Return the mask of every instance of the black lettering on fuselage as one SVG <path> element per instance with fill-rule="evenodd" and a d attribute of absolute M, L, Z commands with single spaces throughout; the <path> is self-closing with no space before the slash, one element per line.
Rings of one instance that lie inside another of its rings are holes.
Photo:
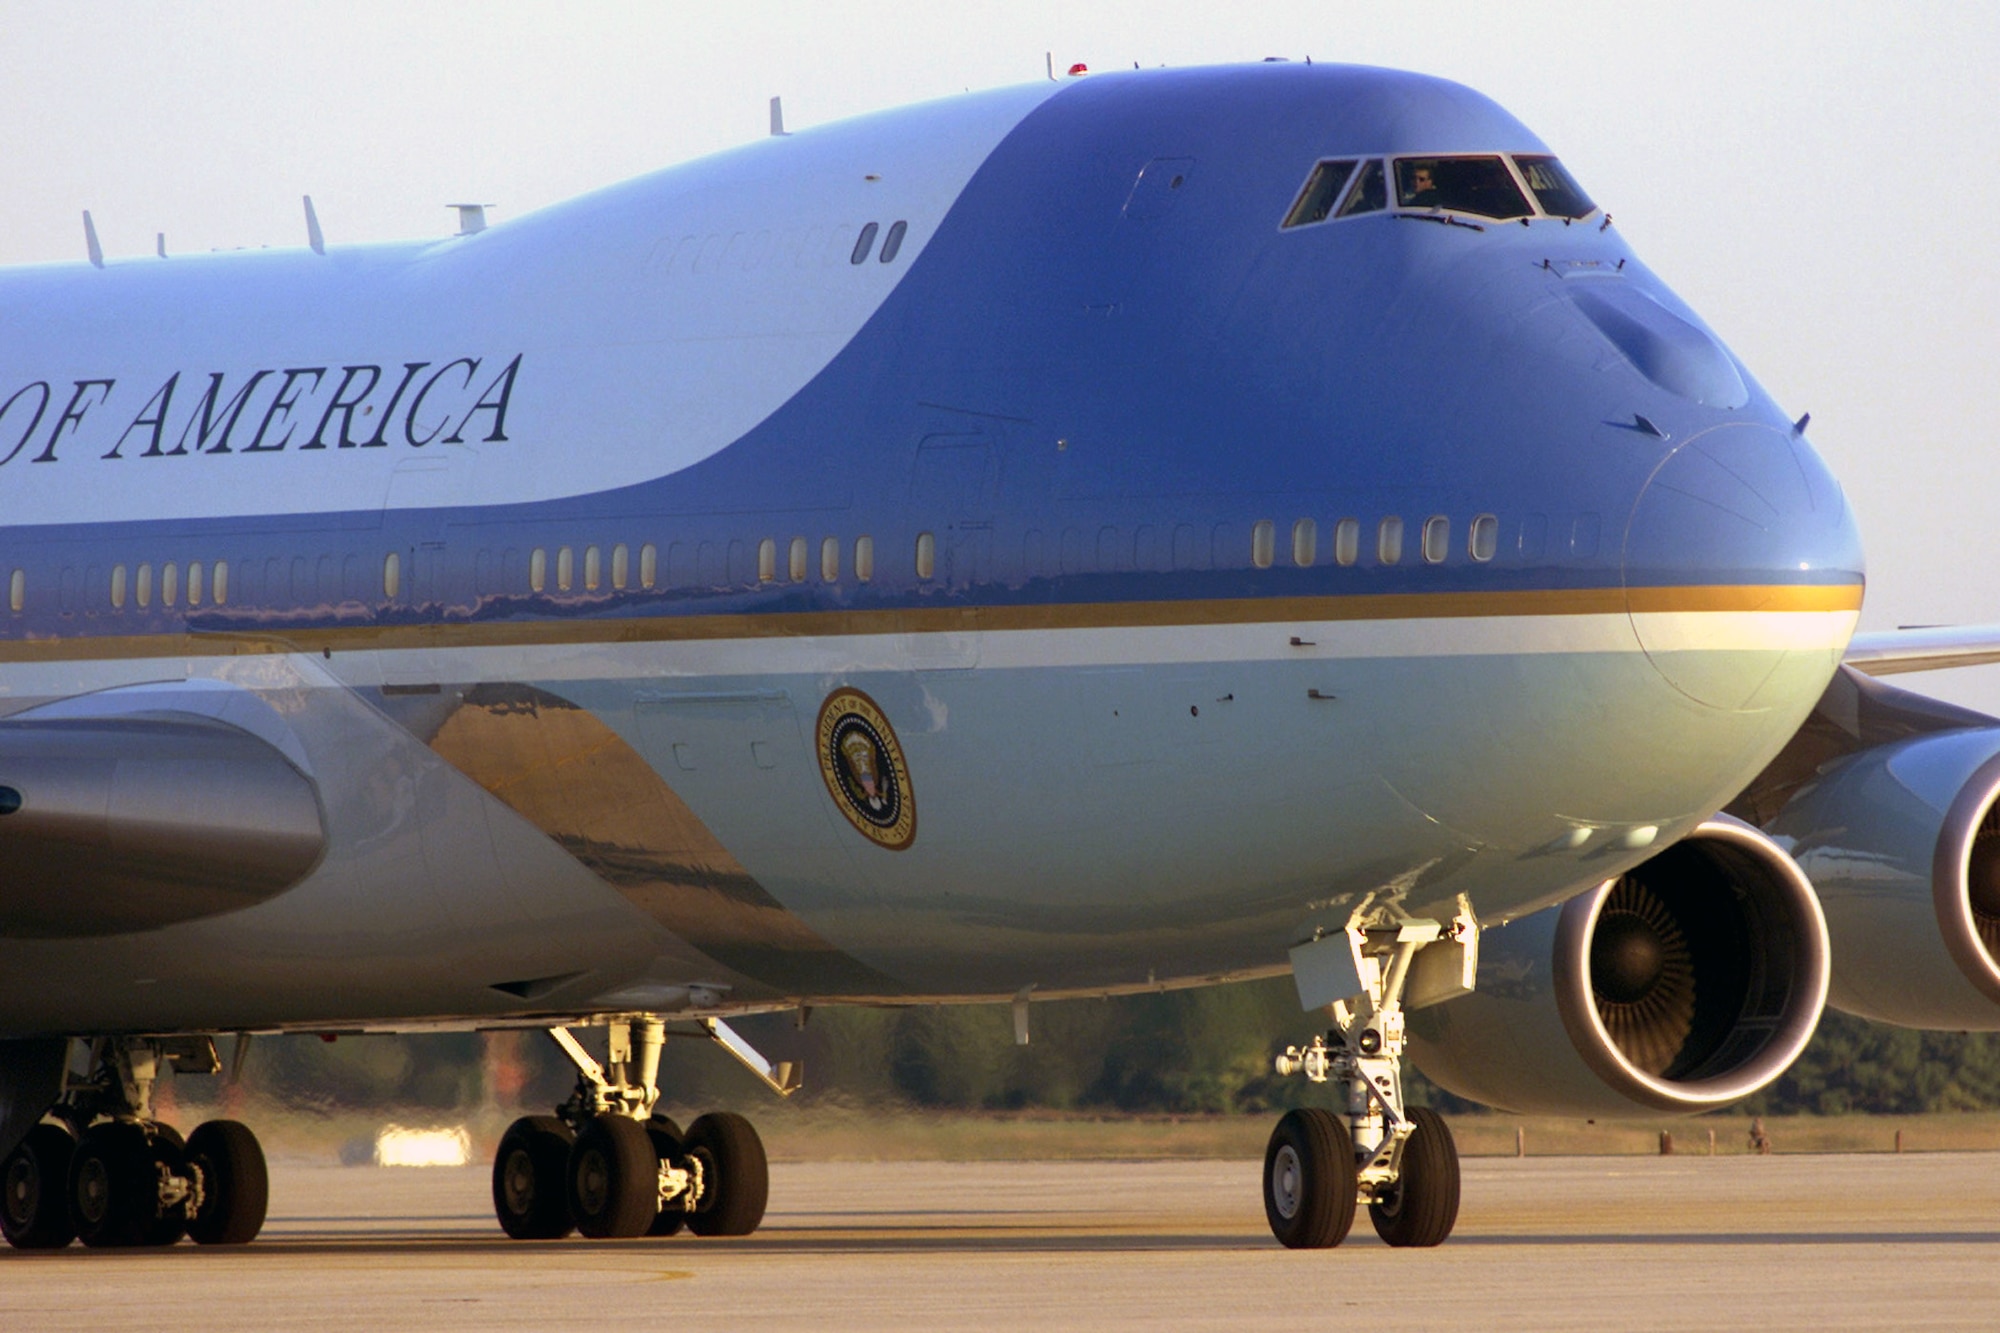
<path fill-rule="evenodd" d="M 416 417 L 426 397 L 445 373 L 458 366 L 466 366 L 464 387 L 469 386 L 479 366 L 479 360 L 475 358 L 459 358 L 446 364 L 433 373 L 412 400 L 404 422 L 404 435 L 407 443 L 414 447 L 422 447 L 432 440 L 450 424 L 448 412 L 443 420 L 421 440 L 415 436 Z"/>
<path fill-rule="evenodd" d="M 106 459 L 121 458 L 122 445 L 132 432 L 144 426 L 151 427 L 151 440 L 143 456 L 159 456 L 162 452 L 163 435 L 173 393 L 178 383 L 178 372 L 174 372 L 148 401 L 137 416 L 121 435 L 111 451 L 101 457 Z"/>
<path fill-rule="evenodd" d="M 46 381 L 35 381 L 19 389 L 0 406 L 0 424 L 4 422 L 22 396 L 33 390 L 40 389 L 41 398 L 32 418 L 4 459 L 0 459 L 0 465 L 10 462 L 17 455 L 35 433 L 51 399 L 51 389 Z"/>
<path fill-rule="evenodd" d="M 404 393 L 418 372 L 432 363 L 427 362 L 404 363 L 405 375 L 392 396 L 378 423 L 378 430 L 373 438 L 364 442 L 362 447 L 386 447 L 386 432 Z"/>
<path fill-rule="evenodd" d="M 482 392 L 480 398 L 467 412 L 451 435 L 445 438 L 444 443 L 462 443 L 463 431 L 473 416 L 482 411 L 492 411 L 494 418 L 491 430 L 482 442 L 505 442 L 507 438 L 504 433 L 505 417 L 522 355 L 518 353 Z M 499 394 L 497 401 L 492 397 L 497 389 Z"/>
<path fill-rule="evenodd" d="M 42 453 L 31 461 L 38 463 L 57 461 L 55 451 L 65 427 L 79 425 L 92 404 L 83 401 L 91 388 L 101 388 L 104 393 L 96 400 L 100 404 L 107 400 L 115 383 L 113 379 L 75 380 L 72 398 L 59 417 L 53 428 Z"/>
<path fill-rule="evenodd" d="M 245 447 L 245 452 L 271 452 L 283 450 L 294 430 L 288 423 L 284 436 L 268 446 L 263 443 L 266 434 L 275 420 L 281 416 L 289 422 L 290 412 L 296 404 L 298 395 L 294 388 L 295 382 L 304 377 L 311 375 L 315 391 L 326 372 L 324 367 L 286 369 L 278 392 L 266 412 L 251 443 Z"/>
<path fill-rule="evenodd" d="M 325 431 L 337 411 L 343 415 L 338 442 L 340 448 L 355 448 L 360 442 L 350 437 L 354 413 L 381 380 L 381 367 L 371 364 L 343 366 L 343 376 L 310 441 L 300 446 L 300 450 L 325 448 Z M 368 376 L 367 381 L 353 397 L 349 398 L 347 392 L 357 375 L 365 371 Z"/>
<path fill-rule="evenodd" d="M 223 407 L 219 433 L 216 429 L 214 409 L 226 376 L 220 372 L 211 373 L 209 386 L 184 430 L 175 450 L 167 451 L 168 455 L 186 455 L 188 434 L 200 426 L 195 441 L 195 452 L 202 452 L 212 438 L 216 441 L 214 447 L 204 450 L 210 454 L 229 453 L 229 438 L 251 395 L 262 381 L 273 372 L 261 369 L 253 373 L 249 380 Z"/>

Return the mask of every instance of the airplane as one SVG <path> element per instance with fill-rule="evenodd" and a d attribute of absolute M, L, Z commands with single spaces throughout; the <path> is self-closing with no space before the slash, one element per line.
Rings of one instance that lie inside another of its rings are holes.
<path fill-rule="evenodd" d="M 1990 628 L 1856 636 L 1865 570 L 1853 513 L 1804 430 L 1634 251 L 1548 147 L 1488 98 L 1442 79 L 1366 67 L 1271 63 L 1069 76 L 782 134 L 663 171 L 494 225 L 469 204 L 453 237 L 407 244 L 330 246 L 311 207 L 302 249 L 107 259 L 86 214 L 89 261 L 0 271 L 0 1229 L 17 1248 L 245 1243 L 263 1226 L 269 1175 L 253 1130 L 222 1118 L 181 1133 L 153 1113 L 160 1076 L 219 1072 L 255 1033 L 545 1028 L 578 1070 L 571 1100 L 509 1128 L 493 1163 L 496 1221 L 513 1238 L 748 1235 L 764 1216 L 769 1165 L 750 1120 L 719 1110 L 682 1127 L 658 1112 L 660 1045 L 675 1034 L 713 1040 L 783 1094 L 799 1082 L 730 1027 L 734 1017 L 842 1004 L 1010 1002 L 1023 1042 L 1035 1002 L 1292 975 L 1310 1036 L 1278 1061 L 1326 1097 L 1277 1121 L 1261 1173 L 1271 1231 L 1292 1249 L 1339 1245 L 1363 1205 L 1389 1245 L 1436 1246 L 1456 1224 L 1460 1168 L 1446 1122 L 1403 1097 L 1405 1058 L 1452 1091 L 1511 1110 L 1613 1117 L 1706 1112 L 1765 1087 L 1801 1052 L 1826 1004 L 1905 1026 L 2000 1029 L 2000 722 L 1884 684 L 1892 672 L 2000 659 Z"/>

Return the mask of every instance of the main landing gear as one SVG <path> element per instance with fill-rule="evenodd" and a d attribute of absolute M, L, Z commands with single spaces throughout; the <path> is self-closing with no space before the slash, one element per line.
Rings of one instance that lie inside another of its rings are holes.
<path fill-rule="evenodd" d="M 497 1150 L 492 1179 L 494 1207 L 502 1229 L 515 1239 L 558 1239 L 575 1230 L 590 1238 L 668 1236 L 685 1229 L 702 1236 L 741 1236 L 751 1234 L 762 1220 L 768 1196 L 768 1165 L 762 1142 L 748 1120 L 727 1111 L 704 1114 L 683 1130 L 670 1118 L 657 1112 L 659 1054 L 668 1029 L 658 1017 L 639 1015 L 608 1020 L 606 1061 L 599 1064 L 565 1027 L 548 1031 L 579 1072 L 576 1091 L 554 1116 L 523 1116 L 508 1129 Z M 793 1065 L 768 1063 L 718 1019 L 700 1019 L 693 1035 L 714 1039 L 783 1096 L 798 1087 Z"/>
<path fill-rule="evenodd" d="M 1324 940 L 1329 949 L 1349 944 L 1353 969 L 1339 974 L 1359 983 L 1359 994 L 1327 1005 L 1334 1026 L 1305 1048 L 1291 1047 L 1276 1062 L 1277 1072 L 1336 1086 L 1343 1116 L 1316 1107 L 1296 1109 L 1281 1118 L 1267 1145 L 1263 1177 L 1266 1218 L 1279 1242 L 1289 1248 L 1328 1248 L 1344 1241 L 1363 1202 L 1378 1235 L 1392 1247 L 1435 1247 L 1451 1235 L 1461 1196 L 1458 1154 L 1445 1121 L 1429 1108 L 1404 1109 L 1400 1077 L 1404 1040 L 1404 1000 L 1419 949 L 1443 945 L 1434 958 L 1452 969 L 1426 968 L 1426 997 L 1468 990 L 1476 956 L 1476 927 L 1467 914 L 1448 929 L 1435 922 L 1402 922 L 1376 929 L 1352 928 L 1346 940 Z"/>
<path fill-rule="evenodd" d="M 166 1246 L 188 1237 L 200 1244 L 242 1244 L 256 1237 L 265 1219 L 268 1195 L 265 1159 L 255 1137 L 243 1124 L 228 1120 L 207 1121 L 186 1138 L 151 1116 L 152 1087 L 163 1063 L 187 1073 L 215 1073 L 220 1067 L 211 1038 L 99 1038 L 90 1044 L 87 1070 L 80 1077 L 66 1072 L 60 1099 L 0 1165 L 0 1232 L 18 1249 L 55 1249 L 77 1239 L 92 1247 Z"/>

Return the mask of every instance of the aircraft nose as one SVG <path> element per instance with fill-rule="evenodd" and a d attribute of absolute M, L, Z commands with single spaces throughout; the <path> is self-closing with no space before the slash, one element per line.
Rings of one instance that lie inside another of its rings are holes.
<path fill-rule="evenodd" d="M 1839 661 L 1859 611 L 1864 572 L 1858 533 L 1844 496 L 1829 470 L 1799 434 L 1761 424 L 1732 423 L 1701 432 L 1675 448 L 1659 465 L 1636 500 L 1624 542 L 1623 573 L 1627 610 L 1641 646 L 1669 685 L 1699 704 L 1730 711 L 1756 711 L 1816 699 Z"/>

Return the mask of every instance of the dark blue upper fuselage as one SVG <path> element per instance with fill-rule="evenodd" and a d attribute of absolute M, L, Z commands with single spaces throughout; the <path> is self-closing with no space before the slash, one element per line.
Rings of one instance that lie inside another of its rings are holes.
<path fill-rule="evenodd" d="M 1066 87 L 1027 116 L 982 165 L 894 293 L 820 376 L 737 442 L 697 465 L 639 486 L 528 505 L 45 527 L 15 514 L 6 562 L 24 569 L 29 596 L 0 632 L 16 638 L 830 610 L 1719 584 L 1859 583 L 1862 563 L 1851 519 L 1824 467 L 1762 391 L 1598 216 L 1459 225 L 1392 211 L 1286 230 L 1279 225 L 1317 160 L 1387 154 L 1544 151 L 1517 121 L 1469 89 L 1419 76 L 1345 66 L 1265 65 L 1090 77 Z M 102 583 L 112 560 L 232 560 L 230 604 L 109 612 Z M 658 586 L 530 588 L 526 551 L 656 543 Z M 1718 426 L 1765 428 L 1747 454 L 1717 436 L 1702 466 L 1732 480 L 1696 484 L 1666 518 L 1633 526 L 1640 493 L 1682 445 Z M 818 578 L 819 541 L 868 535 L 878 551 L 872 581 Z M 759 581 L 757 547 L 810 539 L 812 576 Z M 300 581 L 280 569 L 360 555 L 363 579 Z M 1474 561 L 1466 537 L 1477 514 L 1498 518 L 1494 557 Z M 1377 558 L 1378 523 L 1395 516 L 1408 532 L 1400 562 Z M 409 573 L 391 597 L 372 572 L 386 550 L 405 552 Z M 1333 525 L 1349 517 L 1363 534 L 1354 564 L 1334 560 Z M 1434 515 L 1450 521 L 1444 558 L 1422 559 L 1419 532 Z M 1311 564 L 1293 564 L 1288 533 L 1303 518 L 1319 532 Z M 1279 553 L 1270 569 L 1253 561 L 1253 524 L 1272 522 Z M 937 569 L 921 579 L 912 553 L 919 533 L 935 533 Z M 1141 178 L 1163 160 L 1181 182 L 1167 194 Z"/>

